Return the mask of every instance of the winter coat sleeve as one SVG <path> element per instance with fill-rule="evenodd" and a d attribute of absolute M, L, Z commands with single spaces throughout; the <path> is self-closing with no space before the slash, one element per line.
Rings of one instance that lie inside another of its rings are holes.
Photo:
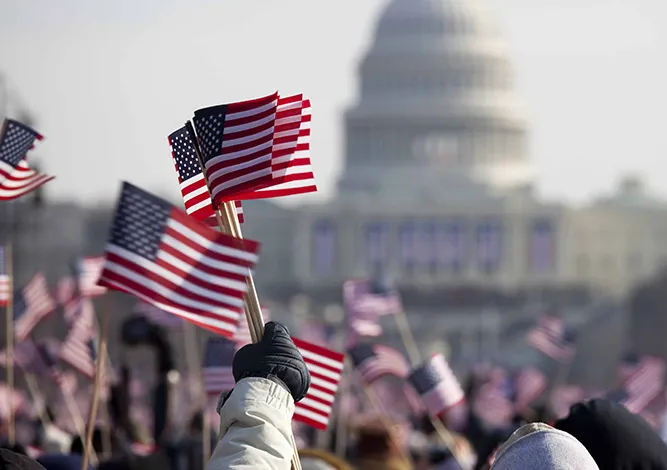
<path fill-rule="evenodd" d="M 205 470 L 247 470 L 254 469 L 289 470 L 293 454 L 291 422 L 294 410 L 294 402 L 288 391 L 277 383 L 263 378 L 247 378 L 238 382 L 235 388 L 220 410 L 220 439 Z"/>

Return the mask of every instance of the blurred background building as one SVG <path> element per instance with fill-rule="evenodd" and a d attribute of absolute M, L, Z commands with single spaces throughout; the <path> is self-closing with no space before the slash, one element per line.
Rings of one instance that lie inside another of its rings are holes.
<path fill-rule="evenodd" d="M 263 297 L 294 313 L 328 314 L 328 321 L 340 321 L 341 283 L 348 278 L 387 272 L 400 288 L 413 327 L 427 349 L 446 343 L 453 356 L 463 361 L 502 351 L 507 360 L 532 361 L 522 341 L 526 331 L 544 310 L 558 310 L 586 338 L 581 359 L 572 372 L 588 370 L 583 380 L 601 384 L 611 375 L 613 366 L 592 368 L 586 362 L 586 350 L 605 351 L 611 359 L 634 340 L 626 334 L 628 320 L 626 302 L 633 290 L 656 275 L 667 260 L 667 205 L 646 192 L 641 180 L 631 176 L 621 182 L 616 192 L 579 208 L 540 199 L 534 184 L 529 144 L 530 123 L 515 86 L 512 57 L 493 18 L 479 0 L 392 0 L 378 18 L 372 45 L 359 64 L 359 96 L 345 114 L 344 168 L 338 182 L 338 194 L 331 202 L 287 208 L 263 201 L 244 202 L 246 221 L 243 234 L 263 242 L 256 280 Z M 26 280 L 40 267 L 52 282 L 66 273 L 68 260 L 78 255 L 102 252 L 112 208 L 82 208 L 69 204 L 53 204 L 39 196 L 0 206 L 0 229 L 5 239 L 11 234 L 21 263 L 16 273 L 18 283 Z"/>

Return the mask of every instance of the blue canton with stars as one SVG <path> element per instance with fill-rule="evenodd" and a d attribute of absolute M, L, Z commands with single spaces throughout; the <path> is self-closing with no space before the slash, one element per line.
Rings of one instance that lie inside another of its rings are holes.
<path fill-rule="evenodd" d="M 233 341 L 223 338 L 212 338 L 208 340 L 205 349 L 205 353 L 203 365 L 204 368 L 211 367 L 228 367 L 232 366 L 232 363 L 235 352 L 236 345 Z"/>
<path fill-rule="evenodd" d="M 207 162 L 220 154 L 222 148 L 224 128 L 227 111 L 227 105 L 221 105 L 203 109 L 196 111 L 193 120 L 198 136 L 204 162 Z"/>
<path fill-rule="evenodd" d="M 168 137 L 171 144 L 180 182 L 184 182 L 201 173 L 201 168 L 197 158 L 195 146 L 185 126 L 174 132 Z"/>
<path fill-rule="evenodd" d="M 27 303 L 23 294 L 23 290 L 15 292 L 13 298 L 13 319 L 16 321 L 22 317 L 26 313 L 27 307 Z"/>
<path fill-rule="evenodd" d="M 39 135 L 36 131 L 18 122 L 7 119 L 5 132 L 0 143 L 0 161 L 4 162 L 14 167 L 23 159 L 32 146 Z"/>
<path fill-rule="evenodd" d="M 413 385 L 417 392 L 422 395 L 436 387 L 441 382 L 441 378 L 437 370 L 433 368 L 430 364 L 428 364 L 413 371 L 409 378 L 409 380 Z"/>
<path fill-rule="evenodd" d="M 97 343 L 96 338 L 92 337 L 88 342 L 87 345 L 89 352 L 91 360 L 94 361 L 97 359 L 98 351 L 98 347 Z"/>
<path fill-rule="evenodd" d="M 349 350 L 349 355 L 355 367 L 359 367 L 363 363 L 368 360 L 374 358 L 376 355 L 372 345 L 368 344 L 360 344 Z"/>
<path fill-rule="evenodd" d="M 172 207 L 169 203 L 137 187 L 125 182 L 123 186 L 110 234 L 109 243 L 125 249 L 132 253 L 152 261 L 156 259 L 159 249 L 161 239 L 169 219 Z"/>
<path fill-rule="evenodd" d="M 54 355 L 52 351 L 47 344 L 43 343 L 38 343 L 36 346 L 38 354 L 46 366 L 47 368 L 51 368 L 57 366 L 57 359 Z"/>

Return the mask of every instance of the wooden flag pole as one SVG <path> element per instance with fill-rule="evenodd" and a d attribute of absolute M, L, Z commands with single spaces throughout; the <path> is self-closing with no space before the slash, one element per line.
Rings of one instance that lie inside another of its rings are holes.
<path fill-rule="evenodd" d="M 258 296 L 252 273 L 249 272 L 247 284 L 248 290 L 245 296 L 245 311 L 251 337 L 253 343 L 259 342 L 263 336 L 264 328 L 264 321 Z M 237 238 L 243 238 L 234 202 L 230 200 L 220 205 L 216 212 L 216 217 L 219 227 L 222 232 Z M 185 125 L 194 147 L 197 158 L 203 175 L 206 176 L 205 167 L 194 129 L 191 122 L 187 121 Z M 293 449 L 292 466 L 293 470 L 302 470 L 295 439 L 292 434 L 291 439 Z"/>
<path fill-rule="evenodd" d="M 246 316 L 253 343 L 259 342 L 263 336 L 264 330 L 264 321 L 262 313 L 261 306 L 252 274 L 253 273 L 249 273 L 248 280 L 248 292 L 246 298 Z M 228 201 L 223 204 L 225 217 L 230 224 L 232 229 L 232 235 L 238 238 L 242 239 L 243 237 L 234 201 Z M 293 450 L 292 466 L 294 470 L 302 470 L 295 438 L 292 433 L 290 438 Z"/>
<path fill-rule="evenodd" d="M 14 347 L 13 294 L 14 290 L 12 256 L 12 244 L 7 244 L 5 250 L 5 264 L 8 278 L 10 283 L 6 308 L 6 363 L 7 383 L 9 392 L 8 423 L 8 438 L 10 446 L 14 446 L 16 442 L 15 435 L 15 421 L 14 398 L 14 355 L 13 351 Z"/>
<path fill-rule="evenodd" d="M 81 470 L 87 470 L 89 460 L 91 453 L 93 435 L 98 407 L 102 378 L 104 371 L 106 361 L 108 330 L 109 322 L 108 311 L 105 307 L 103 311 L 102 326 L 99 337 L 100 342 L 96 362 L 93 394 L 90 406 L 88 421 L 88 426 L 86 432 L 86 437 L 84 445 L 84 454 L 82 459 Z"/>
<path fill-rule="evenodd" d="M 395 314 L 395 319 L 404 345 L 407 351 L 412 367 L 417 367 L 422 361 L 422 356 L 411 329 L 407 320 L 407 316 L 403 310 Z M 436 433 L 442 442 L 450 451 L 454 459 L 460 464 L 461 460 L 458 454 L 453 436 L 439 418 L 435 418 L 431 416 L 430 421 Z"/>
<path fill-rule="evenodd" d="M 39 418 L 44 428 L 51 424 L 51 422 L 46 411 L 46 401 L 44 397 L 40 392 L 34 375 L 24 371 L 24 377 L 30 394 L 32 398 L 35 403 L 42 402 L 43 406 L 38 410 Z"/>
<path fill-rule="evenodd" d="M 69 414 L 73 421 L 78 435 L 83 443 L 85 439 L 85 424 L 81 415 L 81 413 L 72 396 L 64 391 L 59 384 L 58 389 L 63 397 Z M 49 364 L 51 361 L 46 354 L 41 348 L 36 348 L 45 363 Z M 93 463 L 97 463 L 97 456 L 94 454 L 92 459 Z M 28 384 L 30 387 L 30 383 L 28 380 Z"/>
<path fill-rule="evenodd" d="M 414 367 L 420 364 L 422 360 L 422 356 L 416 341 L 407 320 L 407 316 L 404 311 L 401 310 L 395 314 L 395 318 L 398 329 L 412 365 Z"/>
<path fill-rule="evenodd" d="M 75 427 L 80 438 L 82 443 L 86 442 L 85 441 L 86 435 L 86 429 L 84 421 L 80 410 L 74 400 L 72 396 L 68 394 L 61 390 L 61 394 L 63 395 L 68 411 L 74 422 Z M 94 465 L 97 463 L 98 459 L 95 449 L 91 449 L 91 461 Z"/>

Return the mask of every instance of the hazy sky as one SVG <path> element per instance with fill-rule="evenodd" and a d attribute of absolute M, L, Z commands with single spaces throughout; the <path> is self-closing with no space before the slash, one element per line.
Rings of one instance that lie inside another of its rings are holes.
<path fill-rule="evenodd" d="M 125 179 L 161 194 L 177 197 L 177 184 L 166 136 L 200 107 L 263 95 L 278 88 L 282 93 L 303 92 L 313 99 L 313 153 L 316 173 L 324 196 L 332 192 L 341 165 L 341 111 L 355 99 L 357 63 L 371 40 L 374 22 L 386 0 L 64 0 L 0 0 L 0 67 L 17 106 L 27 106 L 36 116 L 38 129 L 47 137 L 36 154 L 47 170 L 58 177 L 47 186 L 50 197 L 94 202 L 115 197 L 120 179 Z M 652 188 L 667 196 L 667 91 L 667 0 L 485 0 L 494 7 L 513 52 L 518 76 L 518 93 L 532 117 L 531 150 L 541 190 L 547 196 L 579 201 L 612 188 L 620 175 L 630 171 L 644 175 Z"/>

